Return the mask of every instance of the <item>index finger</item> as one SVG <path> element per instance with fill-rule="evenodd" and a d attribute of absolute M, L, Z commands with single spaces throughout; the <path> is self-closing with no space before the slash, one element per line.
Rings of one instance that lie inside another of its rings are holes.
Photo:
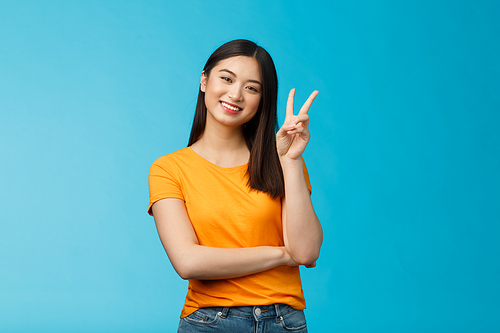
<path fill-rule="evenodd" d="M 302 114 L 307 114 L 308 111 L 313 102 L 317 95 L 318 95 L 319 91 L 316 90 L 311 93 L 311 94 L 302 107 L 299 113 L 299 115 Z"/>
<path fill-rule="evenodd" d="M 286 113 L 286 117 L 293 116 L 294 110 L 294 102 L 295 88 L 294 88 L 290 90 L 287 102 Z"/>

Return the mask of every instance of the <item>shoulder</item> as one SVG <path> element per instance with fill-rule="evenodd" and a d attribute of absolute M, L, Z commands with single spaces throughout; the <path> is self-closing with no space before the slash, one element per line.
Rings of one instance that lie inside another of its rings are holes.
<path fill-rule="evenodd" d="M 182 190 L 183 176 L 183 166 L 189 163 L 189 153 L 190 149 L 184 148 L 174 152 L 163 156 L 155 160 L 151 166 L 149 173 L 149 182 L 150 202 L 148 210 L 149 214 L 152 214 L 151 208 L 154 203 L 161 199 L 170 198 L 176 198 L 184 200 L 184 195 Z"/>
<path fill-rule="evenodd" d="M 192 159 L 192 153 L 190 147 L 186 147 L 158 158 L 152 163 L 151 169 L 158 168 L 166 170 L 179 165 L 179 164 L 190 163 Z"/>

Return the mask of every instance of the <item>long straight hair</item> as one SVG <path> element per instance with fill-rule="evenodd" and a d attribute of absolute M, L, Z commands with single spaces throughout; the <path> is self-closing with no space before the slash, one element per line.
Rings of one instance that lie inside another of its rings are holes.
<path fill-rule="evenodd" d="M 205 65 L 203 71 L 208 78 L 212 69 L 221 61 L 228 58 L 238 56 L 247 56 L 256 59 L 260 67 L 262 76 L 262 93 L 259 107 L 254 117 L 244 125 L 244 136 L 250 152 L 249 164 L 247 172 L 248 176 L 248 185 L 253 189 L 267 193 L 275 199 L 284 194 L 284 183 L 282 170 L 276 148 L 276 141 L 275 136 L 278 129 L 277 116 L 277 103 L 278 81 L 274 62 L 267 51 L 253 42 L 242 39 L 238 39 L 226 43 L 221 46 L 210 56 Z M 206 123 L 207 111 L 205 100 L 205 95 L 200 86 L 194 119 L 188 144 L 190 146 L 200 139 L 204 132 Z"/>

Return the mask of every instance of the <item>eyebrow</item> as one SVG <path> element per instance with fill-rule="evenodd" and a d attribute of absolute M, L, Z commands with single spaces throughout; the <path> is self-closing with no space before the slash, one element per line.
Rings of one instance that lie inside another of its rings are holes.
<path fill-rule="evenodd" d="M 226 72 L 234 76 L 235 77 L 237 77 L 237 75 L 233 72 L 227 69 L 222 69 L 218 71 L 221 72 Z M 260 85 L 261 86 L 262 86 L 261 82 L 257 81 L 259 80 L 253 80 L 251 79 L 247 81 L 252 82 Z"/>

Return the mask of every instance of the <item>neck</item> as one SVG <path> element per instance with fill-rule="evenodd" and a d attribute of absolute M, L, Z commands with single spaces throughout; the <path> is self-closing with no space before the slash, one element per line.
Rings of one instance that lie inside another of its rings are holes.
<path fill-rule="evenodd" d="M 208 120 L 202 137 L 191 146 L 194 151 L 201 156 L 214 164 L 224 167 L 230 167 L 242 165 L 247 163 L 250 155 L 243 132 L 243 127 L 234 127 L 224 126 L 221 124 L 212 124 Z"/>

